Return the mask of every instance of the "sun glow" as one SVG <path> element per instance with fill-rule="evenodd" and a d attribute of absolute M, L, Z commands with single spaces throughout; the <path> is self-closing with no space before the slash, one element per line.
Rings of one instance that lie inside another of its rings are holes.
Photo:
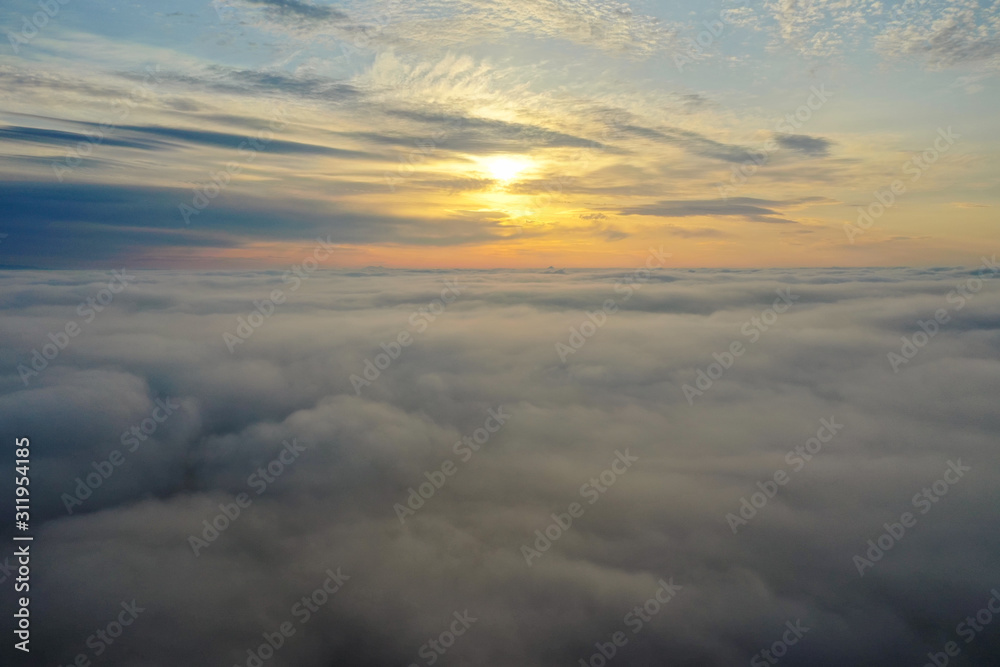
<path fill-rule="evenodd" d="M 529 159 L 519 156 L 502 155 L 488 158 L 482 162 L 493 180 L 504 182 L 509 182 L 515 179 L 522 173 L 530 167 L 532 163 Z"/>

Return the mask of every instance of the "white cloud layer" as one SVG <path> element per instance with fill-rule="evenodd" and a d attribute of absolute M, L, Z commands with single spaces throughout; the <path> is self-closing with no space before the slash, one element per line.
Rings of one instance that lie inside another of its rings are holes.
<path fill-rule="evenodd" d="M 427 664 L 417 651 L 464 609 L 478 619 L 442 661 L 451 664 L 542 667 L 577 664 L 623 626 L 624 616 L 670 578 L 683 589 L 618 654 L 619 664 L 744 665 L 798 619 L 811 629 L 781 660 L 785 665 L 916 664 L 955 637 L 955 625 L 981 608 L 997 583 L 997 479 L 1000 283 L 988 277 L 972 292 L 973 270 L 876 270 L 660 271 L 625 298 L 624 272 L 399 272 L 317 273 L 293 293 L 278 273 L 141 273 L 26 387 L 16 373 L 108 278 L 98 273 L 7 272 L 0 293 L 0 429 L 6 438 L 31 437 L 35 524 L 33 600 L 39 659 L 65 665 L 86 648 L 86 640 L 126 600 L 147 609 L 102 656 L 111 665 L 247 664 L 247 650 L 289 618 L 292 606 L 339 566 L 351 580 L 268 661 L 271 666 Z M 248 487 L 248 478 L 293 439 L 309 446 L 196 558 L 187 539 Z M 60 497 L 123 444 L 122 435 L 154 414 L 157 399 L 181 404 L 71 516 Z M 918 523 L 861 578 L 853 559 L 907 510 Z M 222 338 L 276 288 L 288 297 L 232 355 Z M 394 508 L 448 458 L 459 470 L 402 525 Z M 576 500 L 585 511 L 529 568 L 520 550 Z M 725 519 L 780 469 L 791 478 L 735 535 Z M 467 463 L 452 448 L 501 405 L 511 417 Z M 958 460 L 973 469 L 924 515 L 911 500 Z M 941 308 L 951 317 L 896 374 L 887 359 Z M 610 299 L 620 308 L 563 364 L 556 347 Z M 619 449 L 640 459 L 591 506 L 580 487 L 609 467 Z M 683 391 L 736 341 L 746 350 L 691 406 Z M 414 338 L 371 384 L 356 392 L 350 380 L 404 331 Z M 785 459 L 831 417 L 844 427 L 799 471 Z M 961 645 L 967 665 L 989 665 L 1000 648 L 994 628 Z M 775 322 L 767 312 L 780 288 L 798 298 Z M 447 279 L 457 279 L 461 294 L 446 306 L 436 303 Z"/>

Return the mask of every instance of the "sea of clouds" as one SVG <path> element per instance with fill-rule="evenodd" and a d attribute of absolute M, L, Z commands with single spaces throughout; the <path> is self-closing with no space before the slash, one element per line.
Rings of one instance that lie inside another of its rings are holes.
<path fill-rule="evenodd" d="M 122 273 L 17 271 L 0 273 L 0 427 L 12 466 L 14 437 L 31 441 L 33 661 L 68 666 L 82 654 L 94 664 L 315 666 L 452 665 L 549 667 L 559 665 L 854 665 L 993 664 L 1000 651 L 1000 623 L 983 614 L 1000 583 L 1000 456 L 1000 276 L 989 262 L 972 268 L 588 271 L 322 271 L 221 273 L 128 271 Z M 0 479 L 0 499 L 13 497 L 13 474 Z"/>

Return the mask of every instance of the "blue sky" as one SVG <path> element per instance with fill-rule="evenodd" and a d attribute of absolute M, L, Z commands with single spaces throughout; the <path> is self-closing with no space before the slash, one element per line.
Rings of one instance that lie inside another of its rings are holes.
<path fill-rule="evenodd" d="M 5 56 L 0 72 L 8 92 L 0 105 L 0 161 L 8 215 L 0 225 L 8 235 L 0 264 L 52 267 L 100 266 L 123 262 L 140 267 L 262 267 L 282 265 L 316 236 L 331 236 L 344 266 L 628 266 L 641 258 L 651 244 L 671 244 L 683 266 L 884 265 L 973 264 L 980 246 L 996 237 L 997 179 L 996 74 L 1000 69 L 1000 2 L 805 2 L 721 3 L 566 1 L 307 2 L 298 0 L 226 0 L 174 2 L 149 8 L 138 3 L 68 1 L 44 6 L 18 0 L 0 10 Z M 905 188 L 863 229 L 859 209 L 876 214 L 895 180 Z M 933 162 L 907 174 L 908 161 L 928 150 Z M 796 123 L 780 123 L 812 100 L 813 107 Z M 955 139 L 933 152 L 940 130 Z"/>

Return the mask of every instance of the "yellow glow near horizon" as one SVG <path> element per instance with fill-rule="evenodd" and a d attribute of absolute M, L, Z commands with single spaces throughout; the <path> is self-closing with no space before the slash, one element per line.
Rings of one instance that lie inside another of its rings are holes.
<path fill-rule="evenodd" d="M 484 159 L 483 162 L 490 175 L 493 180 L 504 182 L 509 182 L 513 180 L 532 165 L 532 160 L 521 156 L 502 155 Z"/>

